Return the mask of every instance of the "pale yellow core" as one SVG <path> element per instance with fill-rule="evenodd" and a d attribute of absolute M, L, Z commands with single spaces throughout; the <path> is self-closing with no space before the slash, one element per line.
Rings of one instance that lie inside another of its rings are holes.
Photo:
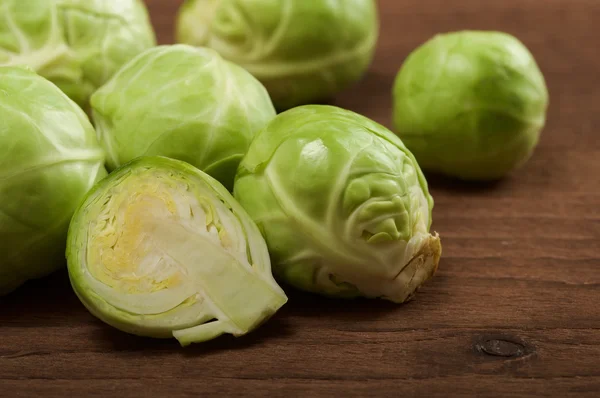
<path fill-rule="evenodd" d="M 125 293 L 150 293 L 165 289 L 176 288 L 189 281 L 187 268 L 173 260 L 168 254 L 160 250 L 161 235 L 169 233 L 168 226 L 174 223 L 185 226 L 190 229 L 190 235 L 200 232 L 218 238 L 218 233 L 211 223 L 212 219 L 187 190 L 187 185 L 181 182 L 167 184 L 163 178 L 150 178 L 137 177 L 134 183 L 124 184 L 114 189 L 100 213 L 100 220 L 91 231 L 88 258 L 89 270 L 95 278 L 105 284 Z"/>

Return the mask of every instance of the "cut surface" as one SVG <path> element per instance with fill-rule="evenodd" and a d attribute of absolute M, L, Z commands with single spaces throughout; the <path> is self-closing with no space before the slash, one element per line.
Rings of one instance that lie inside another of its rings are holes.
<path fill-rule="evenodd" d="M 251 245 L 256 236 L 249 236 L 243 224 L 224 199 L 203 180 L 157 168 L 135 168 L 117 176 L 110 186 L 93 196 L 93 203 L 87 208 L 84 244 L 86 249 L 78 256 L 82 263 L 78 266 L 85 283 L 78 284 L 76 279 L 74 285 L 82 301 L 98 316 L 113 325 L 132 332 L 159 337 L 174 335 L 184 344 L 208 339 L 224 333 L 242 335 L 259 325 L 285 303 L 286 297 L 264 268 L 253 266 Z"/>

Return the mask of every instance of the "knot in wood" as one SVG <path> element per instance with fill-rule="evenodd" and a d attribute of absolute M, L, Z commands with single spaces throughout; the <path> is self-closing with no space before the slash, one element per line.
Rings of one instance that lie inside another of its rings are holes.
<path fill-rule="evenodd" d="M 529 351 L 524 343 L 508 338 L 484 338 L 476 343 L 476 350 L 487 355 L 499 357 L 512 358 L 521 357 L 527 355 Z"/>

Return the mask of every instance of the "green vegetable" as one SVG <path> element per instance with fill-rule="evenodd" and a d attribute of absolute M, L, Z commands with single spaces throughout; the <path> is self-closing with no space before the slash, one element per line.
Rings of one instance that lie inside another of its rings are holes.
<path fill-rule="evenodd" d="M 213 48 L 225 58 L 242 66 L 256 77 L 266 86 L 277 108 L 283 110 L 295 106 L 325 100 L 359 80 L 364 74 L 371 63 L 378 35 L 379 24 L 376 3 L 371 0 L 187 0 L 181 8 L 177 19 L 176 34 L 177 40 L 182 43 Z"/>
<path fill-rule="evenodd" d="M 468 180 L 487 180 L 498 179 L 521 166 L 530 158 L 536 146 L 545 123 L 549 97 L 544 78 L 532 55 L 520 41 L 506 33 L 479 31 L 461 31 L 436 36 L 411 53 L 398 73 L 393 90 L 393 118 L 396 132 L 414 154 L 422 168 Z"/>
<path fill-rule="evenodd" d="M 107 174 L 103 167 L 104 154 L 97 141 L 93 127 L 81 109 L 53 84 L 26 67 L 0 67 L 0 252 L 2 256 L 0 263 L 0 296 L 9 293 L 28 280 L 45 276 L 65 265 L 64 255 L 68 224 L 75 209 L 96 180 Z"/>
<path fill-rule="evenodd" d="M 227 190 L 215 180 L 185 162 L 163 157 L 140 157 L 113 172 L 93 188 L 73 217 L 69 232 L 67 251 L 68 269 L 73 289 L 90 312 L 103 321 L 123 331 L 138 335 L 162 338 L 175 337 L 182 345 L 209 340 L 223 334 L 244 335 L 264 322 L 286 303 L 287 297 L 272 277 L 266 244 L 256 226 Z"/>
<path fill-rule="evenodd" d="M 157 46 L 146 51 L 128 63 L 104 86 L 91 97 L 92 113 L 102 144 L 107 152 L 107 167 L 111 170 L 139 156 L 161 155 L 187 162 L 206 172 L 231 190 L 236 169 L 256 132 L 275 116 L 275 109 L 264 87 L 247 72 L 238 66 L 224 60 L 213 50 L 183 45 Z"/>
<path fill-rule="evenodd" d="M 427 183 L 416 161 L 398 137 L 381 125 L 353 112 L 326 105 L 305 105 L 280 113 L 254 140 L 238 171 L 233 194 L 257 224 L 266 239 L 276 276 L 287 283 L 304 290 L 331 296 L 348 297 L 378 297 L 400 303 L 409 299 L 420 286 L 435 273 L 441 253 L 439 236 L 429 233 L 433 200 L 428 191 Z"/>
<path fill-rule="evenodd" d="M 127 61 L 137 54 L 155 44 L 155 37 L 144 3 L 140 0 L 0 0 L 0 65 L 27 65 L 56 84 L 82 107 L 86 107 L 89 96 L 98 87 L 103 84 Z"/>

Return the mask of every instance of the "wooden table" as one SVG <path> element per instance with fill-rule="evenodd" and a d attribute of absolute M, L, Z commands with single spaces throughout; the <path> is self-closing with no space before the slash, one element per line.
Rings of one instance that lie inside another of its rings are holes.
<path fill-rule="evenodd" d="M 218 393 L 236 396 L 421 396 L 513 396 L 600 397 L 600 177 L 600 0 L 384 0 L 380 2 L 382 22 L 378 52 L 368 75 L 361 83 L 341 94 L 334 104 L 357 111 L 390 126 L 390 89 L 397 68 L 411 50 L 437 32 L 461 29 L 500 29 L 516 35 L 533 51 L 547 79 L 551 96 L 548 124 L 535 155 L 522 170 L 498 184 L 472 185 L 430 177 L 431 189 L 435 199 L 434 226 L 443 239 L 444 253 L 438 274 L 409 305 L 397 306 L 375 301 L 352 302 L 320 299 L 290 291 L 290 301 L 272 321 L 244 339 L 225 338 L 181 350 L 175 341 L 152 340 L 126 335 L 95 320 L 73 295 L 64 272 L 30 284 L 0 301 L 0 395 L 25 397 L 144 396 L 213 396 Z M 161 43 L 172 42 L 173 17 L 180 0 L 147 0 Z"/>

